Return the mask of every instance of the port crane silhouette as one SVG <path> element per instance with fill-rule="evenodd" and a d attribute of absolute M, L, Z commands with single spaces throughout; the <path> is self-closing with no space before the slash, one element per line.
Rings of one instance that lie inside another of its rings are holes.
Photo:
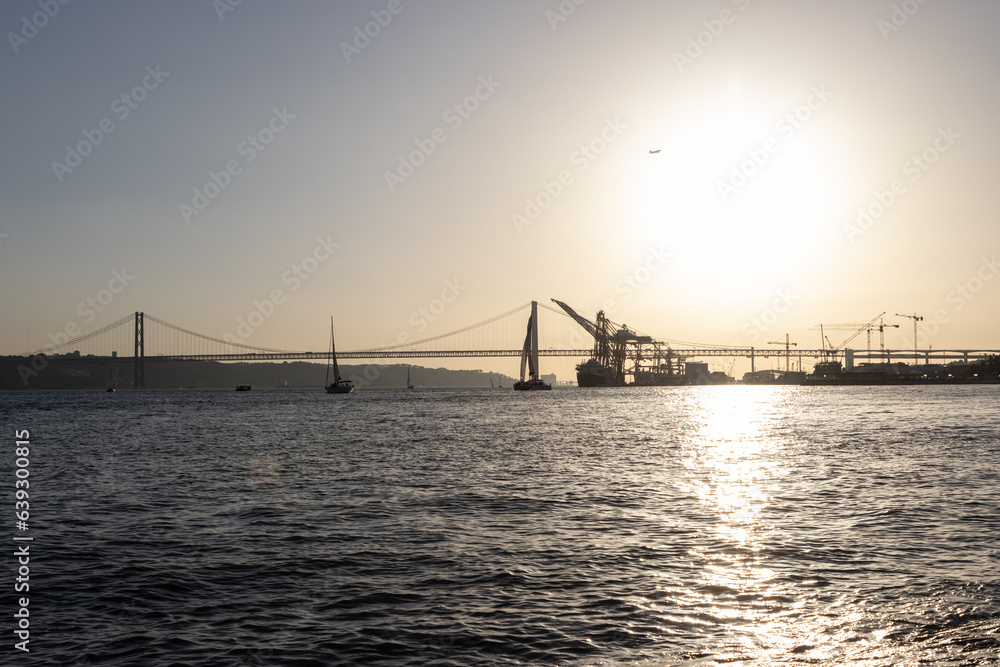
<path fill-rule="evenodd" d="M 914 326 L 914 363 L 919 363 L 919 356 L 917 353 L 917 336 L 918 322 L 922 321 L 924 318 L 916 314 L 909 315 L 907 314 L 897 314 L 898 317 L 912 318 Z"/>
<path fill-rule="evenodd" d="M 789 371 L 790 346 L 797 346 L 797 343 L 790 342 L 790 337 L 788 333 L 786 333 L 785 340 L 783 343 L 785 345 L 786 355 L 786 373 Z M 769 341 L 768 344 L 782 344 L 782 341 Z M 801 369 L 801 356 L 799 361 L 800 371 Z"/>

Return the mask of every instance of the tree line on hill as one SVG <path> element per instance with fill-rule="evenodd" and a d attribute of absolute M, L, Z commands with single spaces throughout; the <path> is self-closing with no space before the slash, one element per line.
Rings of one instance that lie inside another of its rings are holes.
<path fill-rule="evenodd" d="M 323 387 L 326 382 L 327 365 L 307 362 L 262 363 L 192 361 L 188 362 L 150 362 L 145 364 L 145 387 L 157 389 L 234 389 L 238 385 L 252 385 L 256 388 Z M 60 363 L 55 358 L 43 366 L 36 361 L 34 368 L 30 360 L 23 357 L 0 357 L 0 390 L 63 389 L 105 389 L 116 383 L 118 389 L 132 388 L 133 366 L 130 360 L 113 363 L 96 362 Z M 509 388 L 515 381 L 509 376 L 475 370 L 469 371 L 395 364 L 389 365 L 340 365 L 342 378 L 353 380 L 358 388 L 400 388 L 406 386 L 408 368 L 412 385 L 419 387 L 490 387 L 492 382 Z"/>

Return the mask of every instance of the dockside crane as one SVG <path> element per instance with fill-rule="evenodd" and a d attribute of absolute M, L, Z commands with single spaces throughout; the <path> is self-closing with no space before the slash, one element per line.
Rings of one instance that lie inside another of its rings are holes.
<path fill-rule="evenodd" d="M 632 373 L 637 372 L 641 363 L 644 359 L 644 345 L 653 347 L 653 358 L 659 365 L 661 358 L 665 358 L 668 368 L 672 372 L 676 357 L 668 348 L 665 353 L 660 349 L 658 341 L 654 341 L 650 336 L 642 335 L 632 331 L 625 325 L 619 325 L 606 318 L 603 310 L 597 313 L 596 321 L 592 321 L 578 313 L 568 305 L 555 299 L 551 300 L 556 304 L 594 338 L 593 359 L 613 371 L 617 383 L 624 384 L 626 374 L 625 363 L 629 356 L 630 345 L 635 368 Z"/>
<path fill-rule="evenodd" d="M 613 323 L 606 319 L 603 310 L 598 313 L 596 322 L 590 320 L 577 313 L 572 307 L 555 299 L 551 299 L 566 313 L 594 338 L 593 356 L 595 360 L 606 367 L 614 370 L 617 383 L 624 383 L 624 375 L 625 347 L 623 337 L 612 333 Z"/>

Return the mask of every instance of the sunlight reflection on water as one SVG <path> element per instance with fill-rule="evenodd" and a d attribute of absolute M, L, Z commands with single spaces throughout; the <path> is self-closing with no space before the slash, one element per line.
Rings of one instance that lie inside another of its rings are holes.
<path fill-rule="evenodd" d="M 697 580 L 700 599 L 691 601 L 720 622 L 731 624 L 731 636 L 719 647 L 722 654 L 733 653 L 763 661 L 791 652 L 821 659 L 830 655 L 817 649 L 825 630 L 801 616 L 802 602 L 795 602 L 795 592 L 775 580 L 777 573 L 762 554 L 765 544 L 775 529 L 764 518 L 764 512 L 792 469 L 789 460 L 794 444 L 778 435 L 781 425 L 775 414 L 787 413 L 788 394 L 778 388 L 749 391 L 742 387 L 717 387 L 701 393 L 690 393 L 689 414 L 696 427 L 683 444 L 685 451 L 682 461 L 689 474 L 680 484 L 719 517 L 713 531 L 723 546 L 691 549 L 691 556 L 704 563 Z"/>

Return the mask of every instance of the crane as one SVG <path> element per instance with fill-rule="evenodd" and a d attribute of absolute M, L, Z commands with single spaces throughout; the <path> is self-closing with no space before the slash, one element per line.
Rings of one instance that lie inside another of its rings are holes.
<path fill-rule="evenodd" d="M 817 328 L 821 331 L 821 335 L 824 340 L 824 351 L 827 344 L 830 348 L 830 355 L 834 354 L 844 348 L 862 332 L 867 330 L 869 333 L 868 348 L 869 354 L 871 350 L 870 333 L 874 327 L 874 323 L 882 318 L 886 313 L 884 312 L 862 324 L 853 323 L 839 324 L 817 325 L 813 330 Z M 850 330 L 854 332 L 838 346 L 833 346 L 825 335 L 825 329 L 843 329 Z"/>
<path fill-rule="evenodd" d="M 790 346 L 797 346 L 797 343 L 790 342 L 790 338 L 787 332 L 784 343 L 786 350 L 786 374 L 789 370 Z M 782 341 L 769 341 L 768 344 L 782 344 Z"/>
<path fill-rule="evenodd" d="M 919 360 L 917 352 L 917 334 L 918 322 L 923 320 L 924 318 L 916 314 L 911 315 L 907 314 L 897 314 L 898 317 L 903 317 L 912 319 L 914 324 L 914 364 L 918 364 Z"/>
<path fill-rule="evenodd" d="M 618 382 L 624 383 L 625 371 L 624 365 L 627 357 L 627 343 L 649 343 L 653 340 L 647 336 L 640 336 L 628 329 L 627 325 L 619 325 L 606 318 L 603 310 L 597 313 L 596 322 L 585 318 L 568 305 L 560 301 L 552 299 L 566 313 L 594 338 L 594 359 L 606 367 L 612 369 Z"/>
<path fill-rule="evenodd" d="M 899 328 L 899 324 L 886 324 L 880 317 L 880 323 L 878 328 L 880 336 L 880 348 L 881 356 L 880 358 L 884 364 L 885 358 L 884 331 L 885 328 Z"/>

